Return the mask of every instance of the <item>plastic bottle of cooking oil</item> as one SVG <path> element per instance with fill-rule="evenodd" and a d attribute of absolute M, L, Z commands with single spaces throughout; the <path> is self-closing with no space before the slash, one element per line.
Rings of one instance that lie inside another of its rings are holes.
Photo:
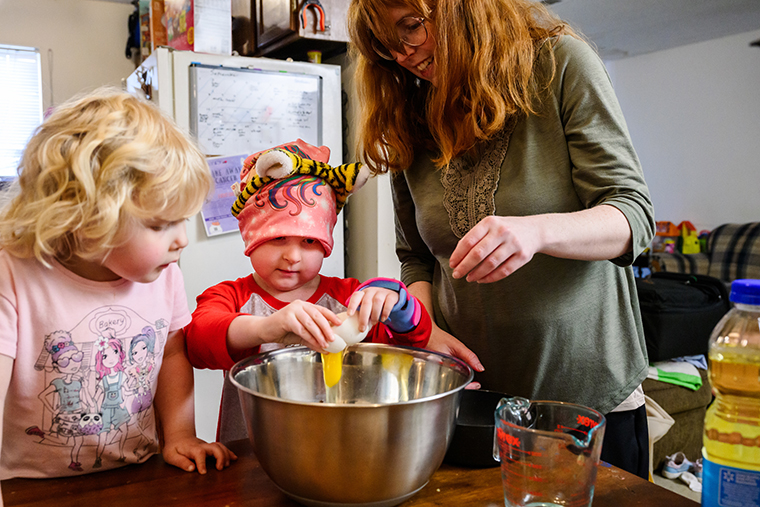
<path fill-rule="evenodd" d="M 760 507 L 760 280 L 737 280 L 732 283 L 730 299 L 735 305 L 714 328 L 709 345 L 709 376 L 715 397 L 706 414 L 704 427 L 702 507 Z"/>

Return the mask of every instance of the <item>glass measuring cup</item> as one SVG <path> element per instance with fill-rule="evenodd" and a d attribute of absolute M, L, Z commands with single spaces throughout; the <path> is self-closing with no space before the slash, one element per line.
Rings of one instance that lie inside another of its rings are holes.
<path fill-rule="evenodd" d="M 545 401 L 532 401 L 520 397 L 501 398 L 495 412 L 494 459 L 500 461 L 506 507 L 547 507 L 551 506 L 584 507 L 591 506 L 606 420 L 602 414 L 590 408 L 568 403 Z"/>

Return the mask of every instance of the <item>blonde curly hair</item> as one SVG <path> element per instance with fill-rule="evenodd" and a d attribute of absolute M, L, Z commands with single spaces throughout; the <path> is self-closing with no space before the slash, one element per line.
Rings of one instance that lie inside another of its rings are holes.
<path fill-rule="evenodd" d="M 548 87 L 554 76 L 539 75 L 534 64 L 539 50 L 545 41 L 562 34 L 583 38 L 580 34 L 558 18 L 539 2 L 531 0 L 352 0 L 348 12 L 348 25 L 351 59 L 355 66 L 354 81 L 360 107 L 357 153 L 374 173 L 402 171 L 412 163 L 415 149 L 433 150 L 437 167 L 445 167 L 452 159 L 475 150 L 480 143 L 493 138 L 513 115 L 533 114 L 542 91 Z M 430 35 L 435 41 L 436 86 L 411 74 L 395 61 L 384 60 L 375 53 L 372 45 L 375 40 L 390 49 L 401 53 L 405 51 L 390 20 L 389 8 L 405 8 L 432 23 Z M 552 45 L 547 43 L 549 54 L 553 59 Z"/>
<path fill-rule="evenodd" d="M 125 239 L 122 233 L 129 222 L 159 218 L 169 221 L 190 217 L 199 211 L 211 188 L 212 179 L 205 157 L 174 123 L 150 103 L 119 90 L 101 88 L 91 93 L 76 97 L 58 107 L 37 129 L 25 149 L 18 169 L 19 177 L 13 184 L 7 201 L 0 212 L 0 247 L 19 258 L 35 257 L 48 267 L 50 256 L 62 261 L 76 256 L 86 260 L 94 260 L 122 244 Z"/>

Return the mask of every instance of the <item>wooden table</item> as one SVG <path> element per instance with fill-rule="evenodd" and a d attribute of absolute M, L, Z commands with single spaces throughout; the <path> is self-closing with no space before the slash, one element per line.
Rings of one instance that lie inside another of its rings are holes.
<path fill-rule="evenodd" d="M 2 490 L 5 506 L 36 506 L 77 507 L 102 506 L 106 507 L 205 506 L 300 507 L 297 503 L 285 496 L 264 473 L 247 440 L 239 440 L 228 445 L 240 458 L 221 473 L 211 467 L 206 475 L 185 472 L 164 463 L 160 456 L 154 456 L 145 463 L 110 471 L 60 479 L 15 479 L 2 481 Z M 401 507 L 426 507 L 441 506 L 464 507 L 503 507 L 503 493 L 499 468 L 481 469 L 458 468 L 444 464 L 420 492 L 404 503 Z M 697 503 L 615 467 L 603 464 L 599 467 L 593 507 L 695 507 Z"/>

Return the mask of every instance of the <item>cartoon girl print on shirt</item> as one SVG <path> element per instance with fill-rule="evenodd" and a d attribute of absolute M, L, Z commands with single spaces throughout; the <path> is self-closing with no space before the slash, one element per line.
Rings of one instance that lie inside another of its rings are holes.
<path fill-rule="evenodd" d="M 132 338 L 129 349 L 129 364 L 127 368 L 128 377 L 127 381 L 133 397 L 130 408 L 132 427 L 136 427 L 140 433 L 141 437 L 134 451 L 138 459 L 143 455 L 147 454 L 150 444 L 156 440 L 155 435 L 146 434 L 147 428 L 152 427 L 145 424 L 152 414 L 152 410 L 148 410 L 152 407 L 153 396 L 151 387 L 156 375 L 156 370 L 154 356 L 156 334 L 151 326 L 145 326 L 140 334 Z"/>
<path fill-rule="evenodd" d="M 125 381 L 124 366 L 125 353 L 121 341 L 115 338 L 112 329 L 106 329 L 102 336 L 97 340 L 96 366 L 97 378 L 100 382 L 96 387 L 94 396 L 96 403 L 100 403 L 100 413 L 102 414 L 103 426 L 99 436 L 96 458 L 93 468 L 101 468 L 102 455 L 106 445 L 114 441 L 118 432 L 119 436 L 119 461 L 125 461 L 124 447 L 128 436 L 128 424 L 130 417 L 126 404 L 124 393 L 127 386 Z"/>
<path fill-rule="evenodd" d="M 102 467 L 103 454 L 107 446 L 114 459 L 141 461 L 157 450 L 156 424 L 152 401 L 169 323 L 161 317 L 150 322 L 129 308 L 121 306 L 102 306 L 89 311 L 70 328 L 60 327 L 55 331 L 40 337 L 40 353 L 33 367 L 39 374 L 38 405 L 32 409 L 23 438 L 36 440 L 34 445 L 50 446 L 52 453 L 44 453 L 61 461 L 60 468 L 75 473 L 84 471 L 80 461 L 94 462 L 93 469 Z M 136 451 L 127 443 L 131 437 Z"/>
<path fill-rule="evenodd" d="M 71 339 L 71 335 L 65 331 L 56 331 L 45 337 L 44 346 L 51 359 L 53 368 L 58 375 L 38 396 L 43 405 L 52 413 L 52 422 L 49 432 L 45 432 L 37 426 L 31 426 L 24 431 L 29 434 L 58 445 L 68 445 L 69 439 L 73 443 L 69 469 L 82 472 L 82 468 L 78 458 L 85 434 L 82 430 L 82 419 L 88 415 L 87 407 L 94 407 L 94 401 L 90 396 L 87 387 L 86 371 L 82 372 L 83 366 L 84 354 Z"/>

